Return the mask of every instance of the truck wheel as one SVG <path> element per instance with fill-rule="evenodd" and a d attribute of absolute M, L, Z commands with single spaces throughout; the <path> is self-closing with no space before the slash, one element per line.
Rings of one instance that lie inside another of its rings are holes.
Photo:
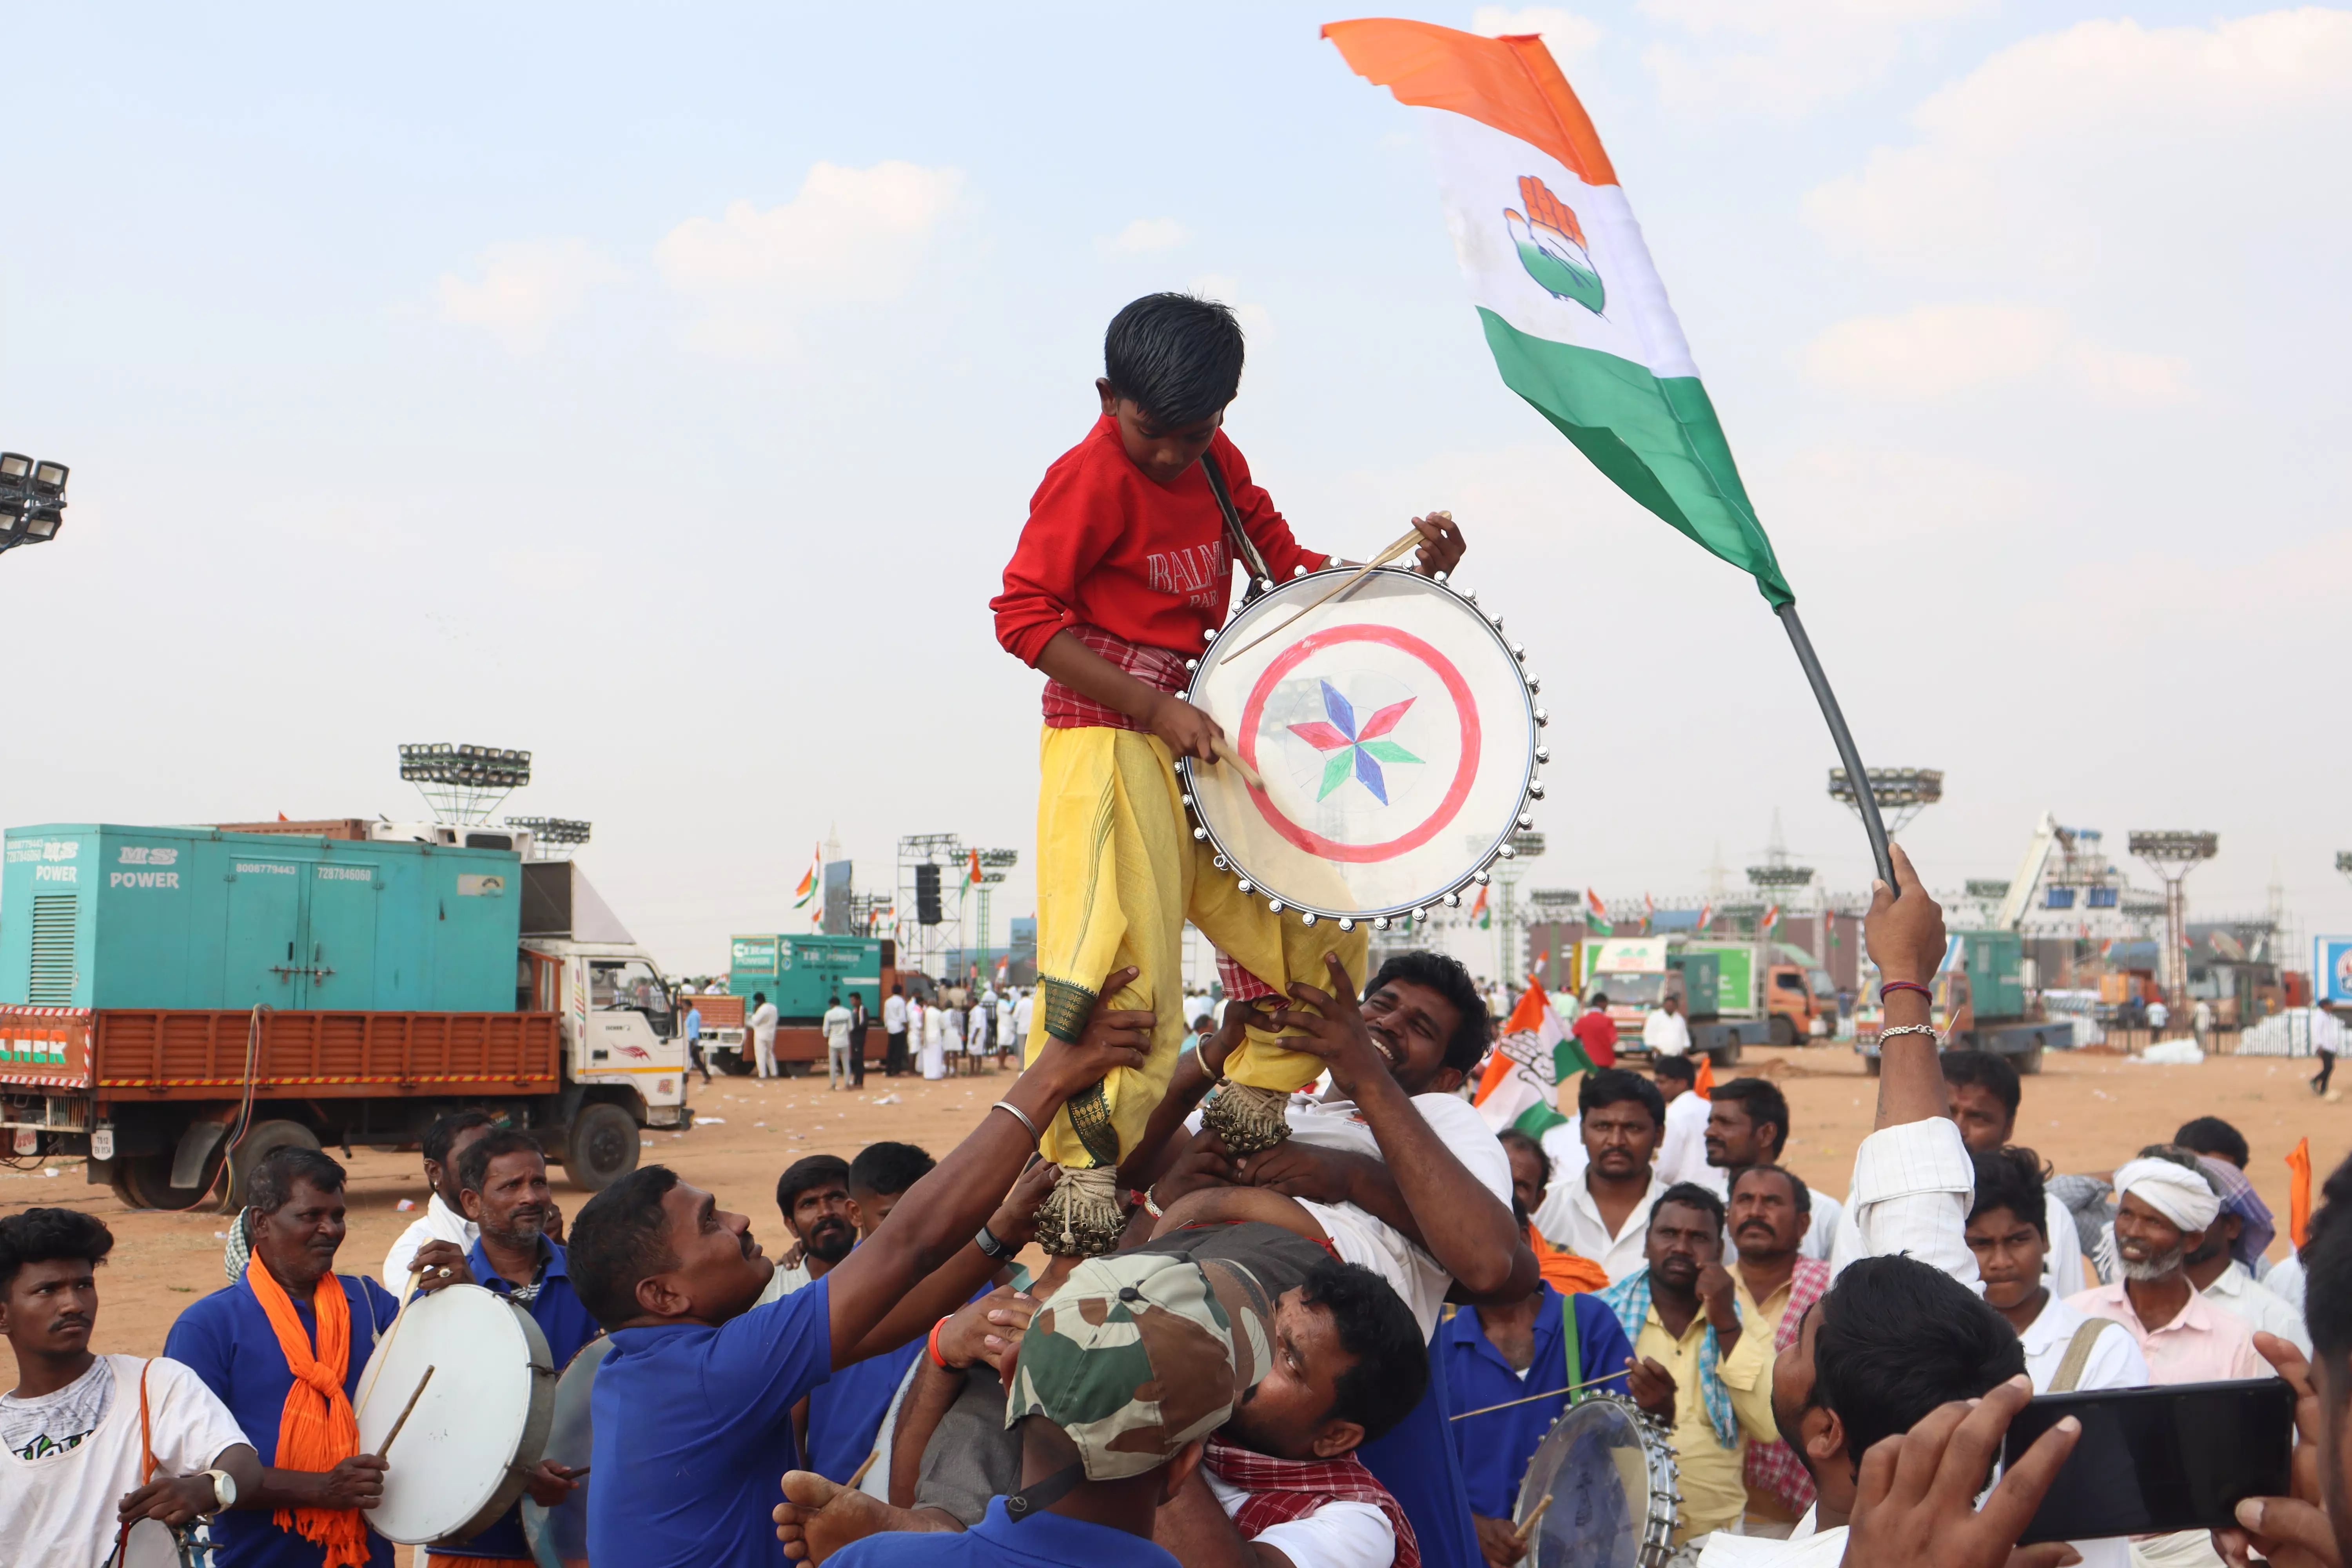
<path fill-rule="evenodd" d="M 306 1126 L 290 1121 L 274 1120 L 256 1124 L 230 1156 L 228 1190 L 223 1212 L 236 1213 L 249 1204 L 253 1173 L 268 1155 L 283 1149 L 299 1148 L 317 1152 L 321 1146 L 318 1139 Z"/>
<path fill-rule="evenodd" d="M 184 1211 L 218 1206 L 211 1201 L 218 1186 L 217 1172 L 213 1184 L 205 1189 L 173 1187 L 170 1180 L 173 1156 L 166 1152 L 119 1159 L 116 1163 L 116 1175 L 110 1185 L 117 1197 L 131 1207 L 168 1211 Z"/>
<path fill-rule="evenodd" d="M 1882 1065 L 1881 1058 L 1875 1055 L 1864 1058 L 1866 1076 L 1874 1079 L 1880 1077 Z"/>
<path fill-rule="evenodd" d="M 637 1166 L 641 1135 L 634 1118 L 623 1108 L 607 1102 L 585 1104 L 573 1120 L 565 1148 L 565 1172 L 572 1184 L 590 1193 L 600 1192 Z"/>
<path fill-rule="evenodd" d="M 730 1048 L 720 1050 L 718 1054 L 718 1059 L 721 1071 L 730 1076 L 743 1077 L 752 1073 L 756 1065 L 755 1061 L 740 1050 Z"/>
<path fill-rule="evenodd" d="M 1707 1054 L 1713 1065 L 1722 1067 L 1730 1067 L 1739 1062 L 1743 1050 L 1742 1043 L 1736 1034 L 1728 1038 L 1727 1043 L 1711 1047 Z"/>
<path fill-rule="evenodd" d="M 2020 1075 L 2035 1075 L 2042 1072 L 2042 1047 L 2037 1046 L 2030 1050 L 2011 1058 L 2012 1065 Z"/>
<path fill-rule="evenodd" d="M 1794 1047 L 1797 1043 L 1797 1036 L 1794 1023 L 1786 1014 L 1773 1014 L 1769 1023 L 1769 1039 L 1772 1046 L 1784 1047 Z"/>

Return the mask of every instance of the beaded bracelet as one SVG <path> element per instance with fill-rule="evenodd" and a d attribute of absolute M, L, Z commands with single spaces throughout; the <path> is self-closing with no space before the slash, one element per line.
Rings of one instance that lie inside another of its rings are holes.
<path fill-rule="evenodd" d="M 1934 996 L 1928 987 L 1916 983 L 1903 981 L 1885 982 L 1880 988 L 1880 999 L 1882 1005 L 1886 1002 L 1888 993 L 1897 991 L 1907 991 L 1916 993 L 1932 1002 Z"/>

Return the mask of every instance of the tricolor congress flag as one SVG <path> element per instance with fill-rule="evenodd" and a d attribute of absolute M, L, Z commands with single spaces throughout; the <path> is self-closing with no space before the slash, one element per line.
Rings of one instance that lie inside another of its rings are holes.
<path fill-rule="evenodd" d="M 1563 1027 L 1538 978 L 1531 975 L 1510 1016 L 1506 1020 L 1473 1100 L 1486 1123 L 1497 1132 L 1514 1128 L 1536 1138 L 1569 1119 L 1556 1109 L 1558 1087 L 1577 1073 L 1594 1069 L 1580 1042 Z M 1552 1071 L 1548 1080 L 1540 1065 L 1548 1062 Z"/>
<path fill-rule="evenodd" d="M 1746 493 L 1723 432 L 1630 207 L 1595 130 L 1546 46 L 1535 35 L 1489 38 L 1413 20 L 1360 19 L 1324 27 L 1352 69 L 1421 109 L 1442 166 L 1443 199 L 1460 261 L 1502 377 L 1633 499 L 1714 554 L 1750 574 L 1776 609 L 1794 599 Z"/>

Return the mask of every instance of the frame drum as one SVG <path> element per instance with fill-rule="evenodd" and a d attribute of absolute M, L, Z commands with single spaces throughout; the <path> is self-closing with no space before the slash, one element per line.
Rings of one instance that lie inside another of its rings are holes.
<path fill-rule="evenodd" d="M 1526 804 L 1544 793 L 1534 770 L 1548 758 L 1538 732 L 1548 718 L 1533 700 L 1538 683 L 1523 671 L 1524 648 L 1503 638 L 1500 621 L 1446 583 L 1402 568 L 1379 568 L 1340 596 L 1299 614 L 1354 570 L 1333 569 L 1292 579 L 1246 604 L 1202 652 L 1184 697 L 1223 726 L 1240 755 L 1264 777 L 1264 792 L 1249 787 L 1231 764 L 1181 763 L 1196 838 L 1213 842 L 1220 868 L 1241 879 L 1241 889 L 1313 919 L 1370 920 L 1381 930 L 1396 916 L 1424 916 L 1431 903 L 1458 904 L 1462 889 L 1486 881 L 1491 864 L 1515 855 L 1510 836 L 1531 824 Z"/>
<path fill-rule="evenodd" d="M 1525 1530 L 1528 1519 L 1542 1506 L 1525 1559 L 1539 1568 L 1664 1568 L 1669 1558 L 1681 1500 L 1670 1434 L 1627 1399 L 1603 1394 L 1575 1404 L 1557 1422 L 1529 1461 L 1514 1510 L 1514 1522 Z"/>
<path fill-rule="evenodd" d="M 596 1370 L 614 1346 L 608 1334 L 590 1342 L 576 1353 L 556 1385 L 550 1428 L 542 1457 L 573 1469 L 590 1466 L 593 1450 L 592 1391 Z M 525 1536 L 541 1568 L 561 1568 L 587 1562 L 586 1532 L 588 1489 L 596 1481 L 593 1471 L 563 1502 L 550 1510 L 525 1496 L 520 1510 Z"/>
<path fill-rule="evenodd" d="M 367 1516 L 371 1528 L 395 1543 L 422 1544 L 467 1540 L 496 1521 L 523 1492 L 526 1472 L 541 1459 L 553 1407 L 555 1377 L 545 1337 L 530 1316 L 486 1288 L 457 1283 L 411 1301 L 371 1357 L 357 1419 L 362 1453 L 380 1453 L 396 1423 L 401 1428 L 388 1453 L 382 1504 Z M 433 1373 L 402 1425 L 402 1415 L 430 1366 Z"/>

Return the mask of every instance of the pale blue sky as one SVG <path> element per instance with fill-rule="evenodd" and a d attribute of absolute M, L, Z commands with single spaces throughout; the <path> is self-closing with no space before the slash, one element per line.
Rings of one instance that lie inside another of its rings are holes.
<path fill-rule="evenodd" d="M 1413 114 L 1351 75 L 1315 29 L 1340 13 L 1267 4 L 1168 7 L 608 8 L 12 8 L 5 159 L 14 242 L 0 250 L 0 443 L 75 466 L 65 538 L 0 562 L 9 718 L 0 819 L 155 821 L 415 812 L 394 769 L 398 741 L 472 740 L 534 748 L 542 779 L 513 809 L 595 819 L 587 863 L 616 909 L 676 968 L 716 967 L 728 931 L 787 927 L 788 888 L 831 825 L 877 882 L 898 833 L 942 830 L 1033 850 L 1036 678 L 996 648 L 985 607 L 1038 474 L 1087 428 L 1104 321 L 1137 292 L 1199 285 L 1243 308 L 1253 356 L 1229 428 L 1307 542 L 1363 554 L 1423 508 L 1450 504 L 1474 541 L 1467 578 L 1514 617 L 1558 716 L 1540 885 L 1594 885 L 1612 897 L 1696 890 L 1715 847 L 1744 865 L 1782 808 L 1790 839 L 1842 888 L 1867 879 L 1861 836 L 1822 792 L 1830 748 L 1778 629 L 1750 586 L 1618 497 L 1496 379 L 1452 260 Z M 1640 0 L 1538 17 L 1599 124 L 1869 761 L 1945 767 L 1951 798 L 1911 835 L 1933 881 L 2008 874 L 2042 808 L 2084 826 L 2217 827 L 2225 852 L 2190 885 L 2206 909 L 2257 907 L 2277 856 L 2292 905 L 2313 929 L 2352 925 L 2331 852 L 2351 843 L 2328 668 L 2352 571 L 2346 509 L 2342 169 L 2352 146 L 2352 12 L 1924 0 Z M 1468 27 L 1470 6 L 1412 13 Z"/>

